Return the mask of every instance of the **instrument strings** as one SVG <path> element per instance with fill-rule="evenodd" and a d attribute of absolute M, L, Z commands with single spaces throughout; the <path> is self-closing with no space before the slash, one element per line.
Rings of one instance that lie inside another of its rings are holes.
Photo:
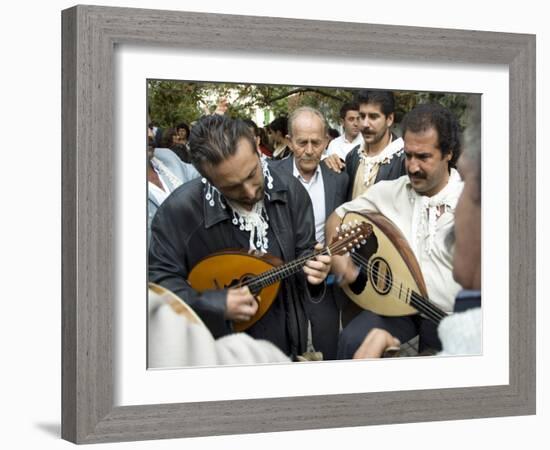
<path fill-rule="evenodd" d="M 353 239 L 365 239 L 369 236 L 360 236 L 356 238 L 352 234 L 351 239 L 339 240 L 321 250 L 315 251 L 310 255 L 305 256 L 285 265 L 273 268 L 240 284 L 241 287 L 248 286 L 253 293 L 258 288 L 262 288 L 275 282 L 280 275 L 290 275 L 298 270 L 309 260 L 319 255 L 324 255 L 337 254 L 346 248 Z M 382 275 L 377 267 L 359 254 L 355 252 L 351 252 L 351 256 L 354 262 L 358 264 L 361 271 L 368 275 L 369 271 L 376 276 L 381 276 L 384 281 L 390 286 L 390 292 L 388 295 L 394 299 L 406 303 L 397 293 L 397 287 L 395 281 L 385 274 Z M 447 314 L 413 291 L 411 293 L 411 305 L 425 314 L 428 318 L 438 324 Z"/>
<path fill-rule="evenodd" d="M 355 239 L 367 239 L 370 233 L 366 233 L 367 236 L 360 235 L 356 237 L 352 235 L 347 239 L 339 240 L 321 250 L 315 251 L 310 255 L 305 256 L 287 264 L 269 270 L 239 285 L 242 287 L 248 286 L 251 291 L 255 291 L 257 287 L 263 287 L 264 283 L 271 284 L 276 281 L 279 274 L 290 275 L 298 270 L 309 260 L 319 255 L 327 254 L 325 255 L 336 254 L 343 250 Z"/>
<path fill-rule="evenodd" d="M 421 310 L 428 318 L 437 323 L 448 315 L 438 307 L 432 304 L 428 301 L 424 299 L 419 295 L 412 291 L 411 296 L 411 302 L 415 308 Z M 390 297 L 405 303 L 405 301 L 400 298 L 398 294 L 396 294 L 397 288 L 394 281 L 388 275 L 380 275 L 380 271 L 370 262 L 357 253 L 353 252 L 351 256 L 354 262 L 358 263 L 360 269 L 367 275 L 369 270 L 377 276 L 382 276 L 385 281 L 389 284 L 391 293 Z"/>
<path fill-rule="evenodd" d="M 411 289 L 411 294 L 410 304 L 422 313 L 423 313 L 431 320 L 437 324 L 448 314 L 445 312 L 435 305 L 434 305 Z M 399 280 L 393 281 L 386 275 L 380 275 L 380 271 L 372 263 L 366 262 L 366 267 L 360 263 L 365 263 L 364 259 L 359 262 L 360 257 L 354 260 L 359 263 L 361 270 L 368 275 L 369 270 L 376 276 L 380 276 L 390 285 L 390 292 L 388 296 L 401 302 L 406 303 L 397 292 L 397 285 L 399 284 Z"/>
<path fill-rule="evenodd" d="M 253 293 L 258 288 L 262 288 L 275 282 L 280 275 L 290 275 L 298 270 L 309 260 L 319 255 L 328 254 L 336 254 L 345 249 L 353 239 L 343 239 L 335 242 L 329 246 L 314 252 L 310 255 L 305 256 L 285 265 L 273 268 L 257 276 L 242 283 L 240 286 L 248 286 Z M 351 252 L 351 256 L 354 262 L 358 264 L 361 271 L 368 275 L 369 271 L 377 276 L 381 276 L 384 281 L 390 285 L 390 297 L 401 302 L 407 303 L 398 296 L 396 283 L 387 274 L 381 275 L 379 269 L 356 252 Z M 447 315 L 445 312 L 421 297 L 413 291 L 411 293 L 411 304 L 417 309 L 424 313 L 428 318 L 437 323 Z M 365 239 L 369 236 L 360 236 L 355 239 Z"/>

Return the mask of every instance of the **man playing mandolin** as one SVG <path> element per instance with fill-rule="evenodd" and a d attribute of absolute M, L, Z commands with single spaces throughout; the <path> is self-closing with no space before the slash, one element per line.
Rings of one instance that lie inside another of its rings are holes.
<path fill-rule="evenodd" d="M 408 113 L 402 123 L 407 175 L 396 180 L 379 182 L 362 195 L 338 208 L 327 222 L 327 239 L 333 235 L 342 218 L 348 212 L 361 212 L 380 213 L 392 222 L 400 230 L 418 261 L 426 286 L 429 299 L 444 312 L 452 312 L 456 295 L 460 287 L 452 278 L 452 255 L 445 244 L 445 238 L 454 223 L 454 211 L 463 185 L 455 166 L 461 152 L 458 121 L 449 110 L 437 104 L 425 104 L 418 106 Z M 338 357 L 344 359 L 352 358 L 357 349 L 372 328 L 378 328 L 387 331 L 401 342 L 407 342 L 418 334 L 420 338 L 420 351 L 429 348 L 440 351 L 441 344 L 438 338 L 435 324 L 421 314 L 392 317 L 364 310 L 343 330 L 339 342 Z M 332 269 L 343 278 L 344 283 L 357 285 L 360 275 L 357 267 L 350 257 L 334 256 Z"/>
<path fill-rule="evenodd" d="M 262 299 L 253 295 L 246 283 L 239 287 L 217 284 L 210 289 L 199 292 L 190 285 L 189 274 L 197 264 L 214 253 L 232 249 L 245 249 L 254 253 L 267 254 L 288 262 L 312 253 L 316 244 L 313 211 L 308 194 L 295 177 L 272 170 L 256 151 L 254 139 L 245 123 L 219 115 L 212 115 L 201 119 L 192 129 L 189 143 L 192 163 L 203 177 L 180 187 L 169 196 L 159 209 L 152 224 L 149 257 L 149 280 L 165 287 L 184 299 L 197 313 L 215 337 L 232 333 L 234 325 L 250 320 L 257 312 Z M 325 252 L 308 259 L 301 270 L 283 280 L 273 303 L 263 316 L 245 331 L 253 337 L 271 341 L 287 355 L 296 356 L 306 351 L 307 335 L 307 321 L 302 300 L 308 296 L 316 297 L 324 294 L 324 281 L 331 267 L 331 256 Z M 226 264 L 234 267 L 236 281 L 249 272 L 236 258 L 235 263 Z"/>

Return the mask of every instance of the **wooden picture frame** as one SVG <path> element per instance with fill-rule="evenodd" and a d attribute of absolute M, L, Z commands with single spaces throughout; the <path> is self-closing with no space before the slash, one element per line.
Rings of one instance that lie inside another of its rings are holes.
<path fill-rule="evenodd" d="M 62 438 L 78 443 L 87 443 L 358 426 L 381 424 L 535 414 L 535 142 L 535 36 L 502 33 L 288 19 L 87 6 L 78 6 L 62 11 L 62 255 L 63 259 L 62 278 Z M 271 52 L 279 55 L 400 59 L 477 64 L 503 64 L 509 66 L 510 106 L 510 160 L 509 367 L 509 385 L 407 391 L 316 396 L 114 407 L 113 394 L 114 223 L 113 140 L 114 93 L 113 54 L 116 44 L 155 45 L 199 50 Z"/>

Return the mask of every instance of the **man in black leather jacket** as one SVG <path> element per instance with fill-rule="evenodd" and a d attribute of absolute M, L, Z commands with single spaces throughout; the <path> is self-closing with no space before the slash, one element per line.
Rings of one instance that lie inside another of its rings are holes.
<path fill-rule="evenodd" d="M 232 248 L 243 248 L 250 251 L 266 252 L 288 262 L 312 252 L 316 243 L 313 213 L 309 196 L 299 182 L 291 176 L 270 169 L 255 150 L 254 139 L 245 123 L 219 115 L 202 118 L 192 129 L 190 143 L 192 163 L 204 177 L 185 184 L 171 194 L 158 210 L 152 224 L 149 254 L 149 280 L 165 287 L 181 297 L 196 311 L 216 338 L 233 332 L 232 323 L 249 320 L 257 311 L 258 305 L 247 287 L 213 290 L 200 293 L 191 288 L 187 280 L 190 271 L 203 258 L 213 253 Z M 306 350 L 307 336 L 307 323 L 303 303 L 305 296 L 324 296 L 324 281 L 330 269 L 331 257 L 323 255 L 308 261 L 302 272 L 283 281 L 276 299 L 266 314 L 246 331 L 253 337 L 269 340 L 290 356 L 298 356 Z"/>

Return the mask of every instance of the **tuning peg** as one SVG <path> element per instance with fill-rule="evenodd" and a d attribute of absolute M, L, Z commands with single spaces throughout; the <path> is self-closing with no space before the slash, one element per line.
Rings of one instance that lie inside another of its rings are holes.
<path fill-rule="evenodd" d="M 366 240 L 364 238 L 361 242 L 361 245 L 365 245 L 366 244 Z"/>

